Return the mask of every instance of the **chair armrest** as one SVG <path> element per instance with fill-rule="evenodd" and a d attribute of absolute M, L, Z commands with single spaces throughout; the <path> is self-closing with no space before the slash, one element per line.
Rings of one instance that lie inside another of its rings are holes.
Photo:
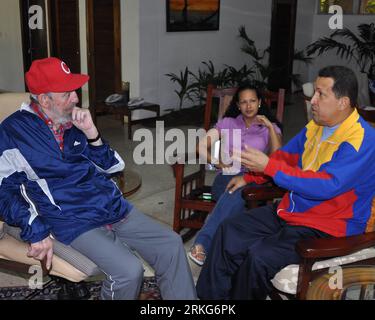
<path fill-rule="evenodd" d="M 263 185 L 256 187 L 245 187 L 242 191 L 242 196 L 245 201 L 249 202 L 262 200 L 263 201 L 272 200 L 276 198 L 281 198 L 286 192 L 286 190 L 279 187 L 273 184 L 265 184 L 267 185 Z"/>
<path fill-rule="evenodd" d="M 43 275 L 48 275 L 50 272 L 52 268 L 52 264 L 51 266 L 48 270 L 46 266 L 47 264 L 47 257 L 45 256 L 40 262 L 40 264 L 42 269 Z M 1 259 L 3 262 L 4 265 L 4 260 L 6 264 L 8 260 L 10 265 L 12 264 L 12 263 L 16 265 L 17 264 L 21 266 L 25 266 L 25 264 L 16 262 L 15 261 L 11 261 L 6 259 Z M 4 219 L 0 216 L 0 224 L 3 223 L 5 223 Z M 1 242 L 1 238 L 0 240 Z"/>
<path fill-rule="evenodd" d="M 337 256 L 342 256 L 350 254 L 355 252 L 375 245 L 375 232 L 369 232 L 369 233 L 358 235 L 346 237 L 328 238 L 312 239 L 304 240 L 299 241 L 296 245 L 296 250 L 301 257 L 308 259 L 312 259 L 327 258 Z"/>
<path fill-rule="evenodd" d="M 188 164 L 191 162 L 189 161 L 194 161 L 196 164 L 196 160 L 199 159 L 199 156 L 197 152 L 191 152 L 189 153 L 175 154 L 168 159 L 168 163 L 173 166 L 173 165 L 178 164 Z"/>

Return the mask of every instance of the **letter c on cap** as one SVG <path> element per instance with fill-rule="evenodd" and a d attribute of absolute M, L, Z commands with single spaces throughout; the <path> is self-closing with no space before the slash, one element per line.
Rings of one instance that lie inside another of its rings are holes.
<path fill-rule="evenodd" d="M 61 67 L 63 71 L 67 74 L 70 74 L 71 72 L 69 68 L 66 64 L 65 62 L 61 62 Z"/>

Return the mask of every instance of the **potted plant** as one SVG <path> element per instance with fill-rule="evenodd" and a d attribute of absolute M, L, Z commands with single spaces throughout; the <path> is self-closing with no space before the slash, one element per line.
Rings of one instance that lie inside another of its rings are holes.
<path fill-rule="evenodd" d="M 360 72 L 366 74 L 369 82 L 369 94 L 372 105 L 375 105 L 375 95 L 370 88 L 374 86 L 375 78 L 375 26 L 374 22 L 369 24 L 361 24 L 357 26 L 359 34 L 358 36 L 347 28 L 335 30 L 329 37 L 323 37 L 309 45 L 306 49 L 308 55 L 317 54 L 318 56 L 328 51 L 335 50 L 337 55 L 344 59 L 350 60 L 354 60 L 358 66 Z M 347 41 L 338 41 L 337 38 L 340 38 Z"/>
<path fill-rule="evenodd" d="M 252 61 L 252 73 L 254 73 L 254 77 L 253 84 L 261 88 L 266 89 L 267 87 L 268 79 L 270 75 L 276 69 L 274 68 L 272 69 L 268 62 L 269 58 L 270 46 L 263 50 L 258 49 L 255 44 L 255 43 L 247 34 L 245 26 L 239 26 L 239 38 L 241 39 L 242 43 L 241 51 L 249 55 Z M 309 64 L 312 62 L 312 58 L 306 57 L 304 50 L 295 50 L 293 57 L 293 61 L 297 61 L 301 62 L 305 64 Z M 300 78 L 300 74 L 291 74 L 290 79 L 296 87 L 301 87 L 302 84 Z M 281 70 L 286 68 L 286 64 L 279 69 Z"/>
<path fill-rule="evenodd" d="M 189 76 L 190 72 L 187 66 L 184 71 L 180 71 L 180 75 L 179 76 L 173 73 L 169 73 L 165 75 L 168 76 L 172 82 L 176 82 L 179 86 L 179 90 L 175 90 L 175 93 L 178 95 L 179 99 L 179 110 L 181 110 L 183 105 L 183 102 L 187 99 L 191 101 L 194 101 L 192 95 L 192 91 L 196 85 L 195 83 L 190 83 L 189 80 Z"/>

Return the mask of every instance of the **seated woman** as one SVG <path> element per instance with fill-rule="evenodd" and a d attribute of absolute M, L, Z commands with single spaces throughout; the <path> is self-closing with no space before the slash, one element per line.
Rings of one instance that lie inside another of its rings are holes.
<path fill-rule="evenodd" d="M 201 266 L 205 262 L 206 254 L 209 251 L 212 239 L 219 224 L 233 213 L 241 212 L 245 203 L 240 193 L 245 186 L 241 177 L 245 169 L 241 167 L 237 171 L 233 170 L 234 166 L 228 160 L 237 146 L 244 150 L 244 145 L 259 149 L 264 152 L 271 153 L 281 147 L 281 136 L 280 123 L 272 116 L 268 107 L 262 105 L 262 100 L 259 90 L 249 85 L 242 85 L 237 90 L 223 118 L 217 122 L 216 126 L 208 131 L 204 139 L 198 145 L 200 155 L 206 158 L 209 163 L 214 162 L 218 170 L 212 188 L 212 197 L 217 202 L 215 207 L 209 216 L 205 224 L 198 234 L 192 247 L 188 253 L 189 258 L 197 264 Z M 221 153 L 226 157 L 217 160 L 212 158 L 211 153 L 211 147 L 220 139 L 225 142 L 223 144 L 224 152 Z M 233 139 L 239 131 L 240 133 L 240 142 Z"/>

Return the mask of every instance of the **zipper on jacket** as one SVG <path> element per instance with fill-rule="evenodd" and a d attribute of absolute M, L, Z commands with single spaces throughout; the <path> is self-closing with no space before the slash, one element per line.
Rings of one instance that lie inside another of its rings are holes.
<path fill-rule="evenodd" d="M 332 144 L 334 144 L 336 143 L 328 140 L 324 140 L 326 141 L 321 141 L 317 146 L 314 158 L 311 162 L 304 170 L 308 170 L 315 162 L 319 153 L 319 149 L 320 149 L 322 143 L 325 142 Z M 292 204 L 292 208 L 290 212 L 291 213 L 293 213 L 295 208 L 295 203 L 293 199 L 293 191 L 290 191 L 289 197 Z"/>
<path fill-rule="evenodd" d="M 302 169 L 304 170 L 308 170 L 315 162 L 317 158 L 319 151 L 321 145 L 323 141 L 319 142 L 316 148 L 315 154 L 313 159 L 306 168 Z"/>
<path fill-rule="evenodd" d="M 295 203 L 293 199 L 293 191 L 290 191 L 289 197 L 292 204 L 292 208 L 290 212 L 291 213 L 293 213 L 295 208 Z"/>

